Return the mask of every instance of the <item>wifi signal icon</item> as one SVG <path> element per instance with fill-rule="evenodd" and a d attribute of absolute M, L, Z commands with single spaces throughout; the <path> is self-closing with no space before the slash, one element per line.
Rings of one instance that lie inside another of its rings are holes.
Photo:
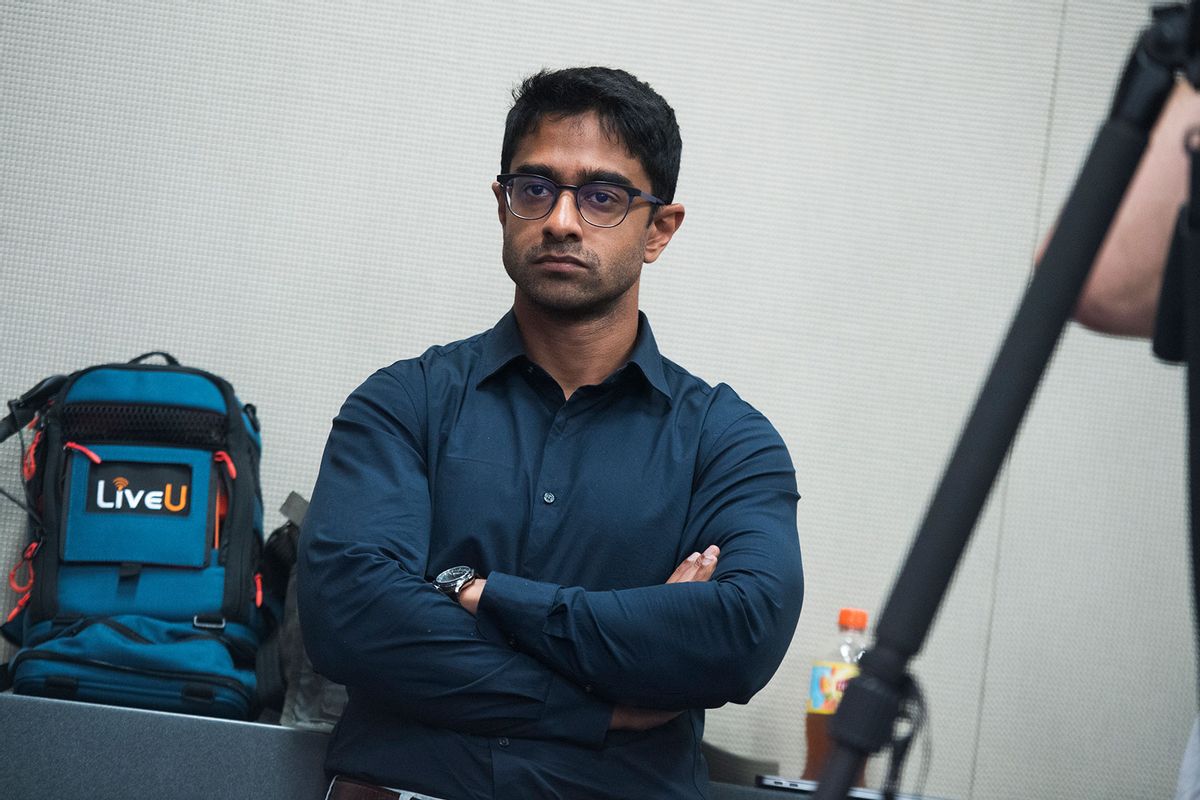
<path fill-rule="evenodd" d="M 117 488 L 118 491 L 124 490 L 129 484 L 129 482 L 126 478 L 122 477 L 117 477 L 112 480 L 113 485 Z"/>

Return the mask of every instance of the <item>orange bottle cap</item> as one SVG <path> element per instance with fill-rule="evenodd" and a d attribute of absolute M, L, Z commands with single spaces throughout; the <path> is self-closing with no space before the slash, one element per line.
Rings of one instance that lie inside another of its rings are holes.
<path fill-rule="evenodd" d="M 855 608 L 841 608 L 839 614 L 838 623 L 840 627 L 848 628 L 862 631 L 866 630 L 868 622 L 868 615 L 866 610 Z"/>

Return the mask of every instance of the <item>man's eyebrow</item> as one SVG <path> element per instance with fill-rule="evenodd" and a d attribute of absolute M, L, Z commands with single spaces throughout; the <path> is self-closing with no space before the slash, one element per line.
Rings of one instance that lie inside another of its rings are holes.
<path fill-rule="evenodd" d="M 512 173 L 528 174 L 540 176 L 559 183 L 559 176 L 556 170 L 547 165 L 536 163 L 526 163 L 512 166 Z"/>
<path fill-rule="evenodd" d="M 579 185 L 591 182 L 606 182 L 632 186 L 633 182 L 625 174 L 614 171 L 597 168 L 583 171 L 579 178 Z M 537 163 L 516 164 L 513 168 L 514 172 L 537 175 L 551 180 L 557 183 L 563 183 L 562 174 L 549 165 Z"/>
<path fill-rule="evenodd" d="M 596 182 L 604 182 L 620 184 L 630 186 L 634 183 L 625 175 L 619 172 L 601 169 L 585 170 L 581 177 L 581 183 Z"/>

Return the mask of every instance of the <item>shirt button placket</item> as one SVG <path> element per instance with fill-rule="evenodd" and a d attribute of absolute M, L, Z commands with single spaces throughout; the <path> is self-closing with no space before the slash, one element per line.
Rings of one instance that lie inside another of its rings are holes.
<path fill-rule="evenodd" d="M 564 482 L 571 473 L 571 454 L 565 444 L 568 421 L 566 414 L 561 408 L 550 424 L 542 450 L 542 464 L 532 484 L 531 517 L 526 548 L 524 552 L 522 566 L 530 575 L 535 574 L 543 565 L 547 545 L 555 539 L 561 523 L 571 486 Z"/>

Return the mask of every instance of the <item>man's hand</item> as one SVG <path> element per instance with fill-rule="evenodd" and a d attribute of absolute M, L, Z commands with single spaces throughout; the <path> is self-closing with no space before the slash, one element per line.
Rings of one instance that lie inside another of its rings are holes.
<path fill-rule="evenodd" d="M 614 707 L 612 718 L 610 724 L 610 730 L 644 731 L 666 724 L 683 712 L 639 708 L 618 705 Z M 715 570 L 720 552 L 718 545 L 710 545 L 701 553 L 693 553 L 678 566 L 667 580 L 666 584 L 689 582 L 703 582 L 709 580 Z"/>
<path fill-rule="evenodd" d="M 619 730 L 642 731 L 658 727 L 670 721 L 681 714 L 681 711 L 668 711 L 653 709 L 645 709 L 619 705 L 614 708 L 609 730 Z"/>
<path fill-rule="evenodd" d="M 463 608 L 473 615 L 477 615 L 477 608 L 486 583 L 486 579 L 478 577 L 466 586 L 459 592 L 458 601 Z"/>
<path fill-rule="evenodd" d="M 687 582 L 703 582 L 708 580 L 715 570 L 720 551 L 719 546 L 711 545 L 701 553 L 694 553 L 682 562 L 667 580 L 667 584 Z"/>

